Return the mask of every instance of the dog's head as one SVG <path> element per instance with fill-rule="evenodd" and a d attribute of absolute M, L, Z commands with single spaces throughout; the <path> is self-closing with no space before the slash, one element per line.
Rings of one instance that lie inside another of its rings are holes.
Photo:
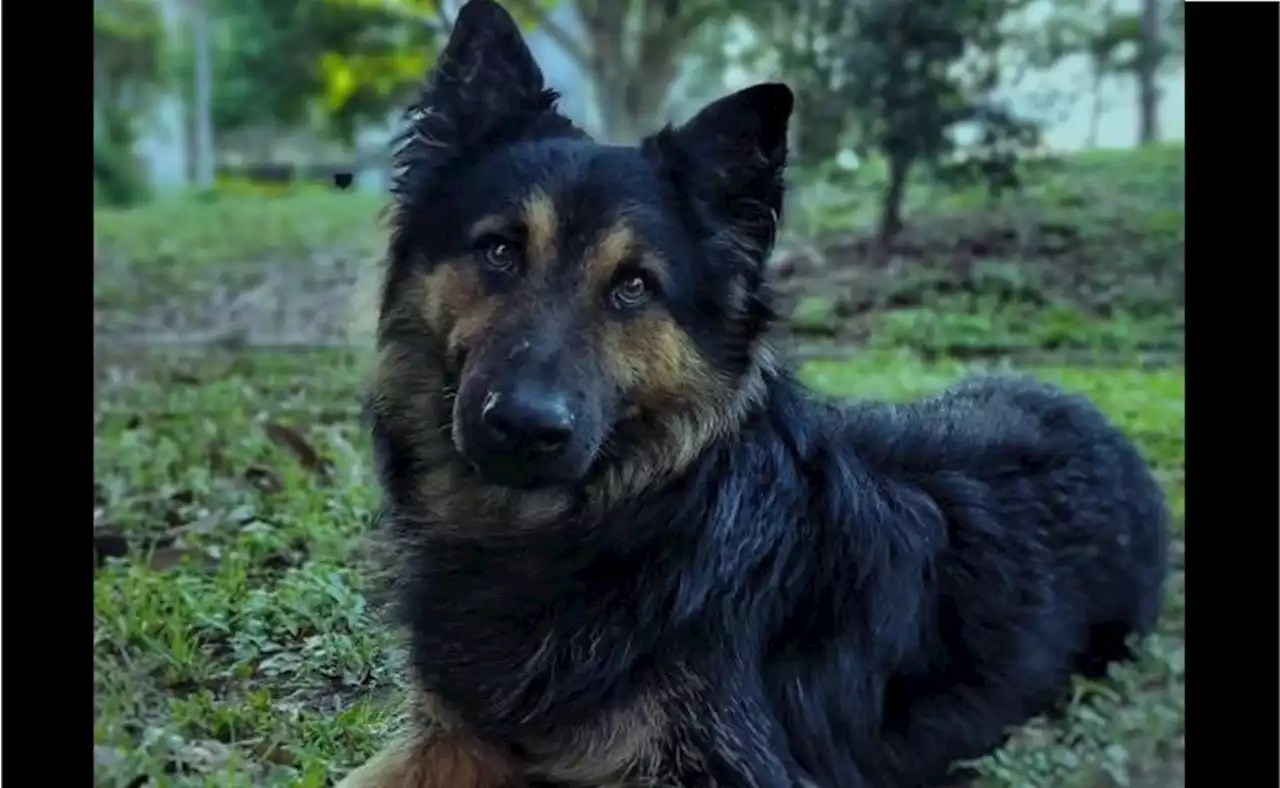
<path fill-rule="evenodd" d="M 596 143 L 556 111 L 552 93 L 511 17 L 496 2 L 473 0 L 464 6 L 398 148 L 390 247 L 379 320 L 384 372 L 378 397 L 402 425 L 419 420 L 423 429 L 447 434 L 456 450 L 493 484 L 518 488 L 579 484 L 621 457 L 646 456 L 649 476 L 672 470 L 740 419 L 758 370 L 762 336 L 772 316 L 763 284 L 763 264 L 772 246 L 783 199 L 782 174 L 793 94 L 782 84 L 757 85 L 712 103 L 681 128 L 666 127 L 634 148 Z"/>

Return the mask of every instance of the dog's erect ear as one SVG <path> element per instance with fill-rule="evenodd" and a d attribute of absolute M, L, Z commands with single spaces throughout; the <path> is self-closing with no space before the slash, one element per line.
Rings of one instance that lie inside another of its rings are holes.
<path fill-rule="evenodd" d="M 711 103 L 680 128 L 665 129 L 644 142 L 645 149 L 657 158 L 666 176 L 675 182 L 712 231 L 727 224 L 734 234 L 762 258 L 772 246 L 782 208 L 784 189 L 782 177 L 787 157 L 787 128 L 794 104 L 793 93 L 785 84 L 769 83 L 749 87 Z"/>
<path fill-rule="evenodd" d="M 446 46 L 429 73 L 419 100 L 408 111 L 409 124 L 397 146 L 397 164 L 414 170 L 414 181 L 451 159 L 459 148 L 517 120 L 529 120 L 554 109 L 557 95 L 544 87 L 544 77 L 513 18 L 502 6 L 491 0 L 470 0 L 462 6 Z"/>
<path fill-rule="evenodd" d="M 447 44 L 428 79 L 424 98 L 436 101 L 445 112 L 452 107 L 460 111 L 495 116 L 524 109 L 540 101 L 544 88 L 543 75 L 512 16 L 499 4 L 490 0 L 469 0 L 461 9 Z"/>

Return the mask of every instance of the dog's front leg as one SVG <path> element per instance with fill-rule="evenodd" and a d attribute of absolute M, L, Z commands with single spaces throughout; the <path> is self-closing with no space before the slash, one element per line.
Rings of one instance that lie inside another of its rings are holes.
<path fill-rule="evenodd" d="M 692 742 L 693 749 L 705 754 L 699 773 L 682 775 L 678 783 L 689 788 L 817 788 L 818 784 L 794 758 L 785 733 L 757 677 L 753 676 L 720 677 L 713 686 L 709 681 L 688 695 L 692 701 L 688 706 L 671 709 L 683 713 L 677 738 Z M 849 768 L 842 776 L 839 788 L 870 788 L 857 768 Z"/>
<path fill-rule="evenodd" d="M 473 737 L 453 732 L 434 731 L 406 736 L 384 749 L 341 781 L 336 788 L 513 788 L 516 784 L 516 770 L 511 760 Z"/>

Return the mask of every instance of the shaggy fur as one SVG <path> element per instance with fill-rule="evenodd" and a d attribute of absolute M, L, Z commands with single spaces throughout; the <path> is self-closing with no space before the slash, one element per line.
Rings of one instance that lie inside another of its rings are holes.
<path fill-rule="evenodd" d="M 1024 378 L 974 379 L 915 404 L 839 406 L 812 398 L 768 353 L 764 338 L 772 316 L 762 274 L 780 211 L 791 92 L 782 85 L 757 85 L 714 103 L 683 127 L 664 129 L 635 148 L 596 144 L 561 116 L 510 16 L 489 0 L 468 2 L 402 141 L 378 327 L 379 362 L 369 400 L 398 618 L 407 630 L 421 721 L 400 740 L 346 779 L 348 788 L 495 788 L 526 785 L 599 786 L 926 788 L 945 780 L 954 761 L 980 756 L 1000 743 L 1007 729 L 1054 705 L 1075 670 L 1096 673 L 1126 654 L 1126 637 L 1151 629 L 1161 605 L 1168 521 L 1161 491 L 1133 446 L 1086 401 Z"/>

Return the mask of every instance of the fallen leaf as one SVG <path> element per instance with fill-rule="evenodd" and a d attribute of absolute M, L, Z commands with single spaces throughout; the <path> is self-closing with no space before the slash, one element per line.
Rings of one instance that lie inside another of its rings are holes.
<path fill-rule="evenodd" d="M 169 549 L 176 541 L 172 535 L 164 535 L 156 537 L 144 537 L 137 539 L 135 543 L 116 526 L 107 522 L 95 522 L 94 533 L 94 547 L 95 567 L 102 567 L 109 558 L 125 558 L 134 549 L 142 551 Z"/>
<path fill-rule="evenodd" d="M 216 473 L 224 473 L 228 466 L 226 455 L 226 445 L 224 441 L 216 439 L 210 442 L 207 451 L 208 461 L 210 470 Z"/>
<path fill-rule="evenodd" d="M 267 493 L 276 493 L 282 491 L 284 486 L 278 474 L 271 470 L 262 466 L 250 466 L 244 473 L 244 479 L 261 491 Z"/>
<path fill-rule="evenodd" d="M 304 552 L 283 550 L 271 553 L 262 559 L 261 566 L 268 571 L 275 572 L 281 572 L 300 565 L 306 557 Z"/>
<path fill-rule="evenodd" d="M 296 757 L 292 751 L 279 742 L 271 741 L 265 741 L 252 748 L 254 753 L 259 760 L 284 766 L 290 766 L 296 764 Z"/>
<path fill-rule="evenodd" d="M 94 546 L 95 566 L 103 566 L 108 558 L 120 558 L 127 555 L 129 547 L 128 541 L 122 534 L 108 526 L 100 528 L 95 528 L 94 539 Z"/>
<path fill-rule="evenodd" d="M 300 463 L 306 467 L 311 468 L 320 462 L 320 456 L 310 442 L 295 429 L 278 423 L 267 423 L 264 427 L 267 437 L 274 443 L 290 450 L 296 455 Z"/>
<path fill-rule="evenodd" d="M 324 476 L 330 475 L 334 470 L 332 462 L 322 457 L 311 443 L 296 429 L 277 423 L 267 423 L 264 428 L 267 436 L 272 442 L 290 451 L 295 455 L 302 466 L 308 470 Z"/>
<path fill-rule="evenodd" d="M 193 548 L 173 546 L 154 549 L 151 553 L 148 565 L 152 570 L 163 571 L 181 565 L 184 558 L 190 560 L 192 564 L 200 568 L 211 568 L 217 563 L 211 556 L 204 552 Z"/>

